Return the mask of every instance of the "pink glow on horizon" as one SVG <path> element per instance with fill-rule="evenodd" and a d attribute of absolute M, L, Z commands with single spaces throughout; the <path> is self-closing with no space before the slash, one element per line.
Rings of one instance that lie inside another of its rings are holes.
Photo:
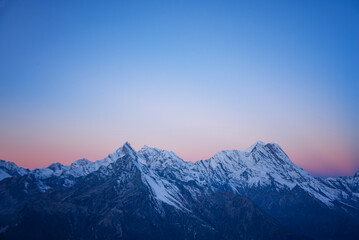
<path fill-rule="evenodd" d="M 11 145 L 4 147 L 4 144 L 0 149 L 1 154 L 0 158 L 8 161 L 12 161 L 22 167 L 32 169 L 37 168 L 46 167 L 53 163 L 59 162 L 67 166 L 78 159 L 85 158 L 94 161 L 105 158 L 109 154 L 113 152 L 123 144 L 112 147 L 105 143 L 97 145 L 89 144 L 81 144 L 64 146 L 62 145 L 49 145 L 45 146 L 36 144 L 32 145 L 28 144 L 22 145 L 19 149 L 19 146 Z M 283 149 L 288 155 L 293 162 L 312 174 L 316 176 L 329 176 L 352 175 L 356 171 L 354 162 L 355 156 L 349 149 L 342 148 L 314 149 L 298 149 L 298 146 L 290 146 L 286 147 L 282 146 Z M 190 161 L 194 162 L 200 160 L 205 160 L 211 158 L 216 153 L 222 150 L 234 149 L 243 150 L 249 147 L 252 143 L 244 147 L 240 147 L 220 145 L 207 147 L 203 146 L 189 146 L 175 147 L 165 144 L 162 146 L 158 145 L 154 146 L 149 146 L 172 151 L 186 161 Z M 131 146 L 137 151 L 143 146 L 135 144 Z"/>
<path fill-rule="evenodd" d="M 325 7 L 325 12 L 316 7 L 309 15 L 307 11 L 292 12 L 293 16 L 287 22 L 288 12 L 276 7 L 272 9 L 250 7 L 251 15 L 247 10 L 247 4 L 222 5 L 218 10 L 216 4 L 205 9 L 198 4 L 184 4 L 178 14 L 167 14 L 174 4 L 155 4 L 149 8 L 143 5 L 121 4 L 118 9 L 123 14 L 107 14 L 108 6 L 97 12 L 98 5 L 83 9 L 81 4 L 66 11 L 66 21 L 57 21 L 64 17 L 63 6 L 57 10 L 55 2 L 40 7 L 36 4 L 12 4 L 7 14 L 1 16 L 0 32 L 1 64 L 0 75 L 1 89 L 0 158 L 31 169 L 45 167 L 57 161 L 67 165 L 83 157 L 93 161 L 104 158 L 128 140 L 137 151 L 144 145 L 172 151 L 188 162 L 208 159 L 221 150 L 235 149 L 244 150 L 257 141 L 278 143 L 296 164 L 317 175 L 351 175 L 359 169 L 359 119 L 358 68 L 355 63 L 359 54 L 356 42 L 358 34 L 359 24 L 356 8 L 341 4 Z M 92 7 L 101 21 L 85 21 L 92 15 Z M 245 10 L 244 14 L 233 14 L 237 11 Z M 55 15 L 50 18 L 46 15 L 50 11 Z M 327 24 L 326 18 L 336 24 Z"/>

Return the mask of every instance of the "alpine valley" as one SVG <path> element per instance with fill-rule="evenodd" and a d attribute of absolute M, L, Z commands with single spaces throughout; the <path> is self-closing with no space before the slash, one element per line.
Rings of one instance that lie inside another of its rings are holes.
<path fill-rule="evenodd" d="M 136 153 L 128 142 L 104 159 L 94 162 L 84 159 L 79 160 L 68 166 L 55 163 L 46 168 L 31 170 L 22 168 L 11 162 L 0 160 L 0 239 L 207 239 L 355 239 L 359 239 L 359 171 L 352 177 L 326 178 L 313 177 L 291 161 L 283 150 L 275 143 L 266 144 L 260 141 L 244 151 L 234 150 L 221 151 L 208 160 L 202 160 L 195 163 L 184 161 L 172 152 L 145 146 Z"/>

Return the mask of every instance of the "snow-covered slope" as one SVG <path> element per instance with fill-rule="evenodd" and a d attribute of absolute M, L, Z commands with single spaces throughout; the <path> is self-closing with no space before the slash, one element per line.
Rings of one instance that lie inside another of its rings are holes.
<path fill-rule="evenodd" d="M 316 199 L 333 208 L 335 201 L 350 205 L 354 202 L 359 202 L 359 173 L 352 177 L 322 179 L 312 177 L 300 167 L 293 164 L 284 151 L 275 143 L 264 143 L 259 141 L 244 151 L 234 150 L 226 150 L 218 153 L 208 160 L 202 160 L 195 163 L 184 161 L 172 152 L 144 146 L 136 153 L 128 142 L 104 159 L 94 162 L 84 159 L 79 160 L 68 166 L 57 163 L 53 164 L 46 168 L 36 169 L 32 171 L 20 168 L 11 162 L 0 161 L 0 180 L 7 177 L 27 175 L 32 176 L 41 191 L 57 187 L 68 188 L 74 185 L 82 178 L 91 173 L 99 172 L 103 177 L 112 170 L 112 163 L 120 161 L 124 156 L 128 157 L 141 174 L 141 180 L 149 189 L 154 200 L 159 204 L 164 203 L 185 211 L 191 199 L 195 199 L 202 194 L 209 194 L 220 190 L 243 194 L 250 190 L 259 190 L 263 188 L 269 188 L 275 191 L 289 191 L 296 187 L 300 188 Z"/>
<path fill-rule="evenodd" d="M 65 166 L 60 163 L 53 164 L 46 168 L 36 169 L 30 172 L 39 179 L 46 179 L 52 177 L 58 177 L 65 178 L 70 176 L 76 178 L 84 176 L 99 169 L 102 166 L 106 166 L 115 161 L 126 154 L 136 154 L 127 142 L 125 144 L 107 157 L 101 160 L 94 162 L 92 162 L 86 159 L 81 159 L 74 162 L 70 166 Z M 131 153 L 132 150 L 135 153 Z"/>
<path fill-rule="evenodd" d="M 187 231 L 195 226 L 202 226 L 216 231 L 223 230 L 227 236 L 235 228 L 226 228 L 233 222 L 247 229 L 247 222 L 253 222 L 254 230 L 267 233 L 258 222 L 258 211 L 253 212 L 254 206 L 266 216 L 270 216 L 277 222 L 299 234 L 319 239 L 358 239 L 359 203 L 359 172 L 352 177 L 330 178 L 326 179 L 313 177 L 291 161 L 282 149 L 275 143 L 266 144 L 260 141 L 243 151 L 235 150 L 227 150 L 219 152 L 209 159 L 196 162 L 186 162 L 170 151 L 145 146 L 137 152 L 127 143 L 105 158 L 95 162 L 85 159 L 81 159 L 67 166 L 55 163 L 46 168 L 36 169 L 32 171 L 18 167 L 12 163 L 0 161 L 0 175 L 5 177 L 0 183 L 0 219 L 9 219 L 10 215 L 13 222 L 17 219 L 39 219 L 33 216 L 46 216 L 51 212 L 59 229 L 67 229 L 67 219 L 74 219 L 74 223 L 81 223 L 83 219 L 95 219 L 99 221 L 94 229 L 101 229 L 97 226 L 113 226 L 104 232 L 114 232 L 122 227 L 131 217 L 135 216 L 131 224 L 137 231 L 139 222 L 145 226 L 153 233 L 153 225 L 161 226 L 168 221 L 173 221 L 176 226 L 196 220 L 194 225 L 186 225 L 178 231 Z M 66 216 L 66 224 L 58 226 L 60 216 Z M 197 240 L 198 232 L 195 228 L 191 233 Z M 212 222 L 219 223 L 217 230 L 211 226 Z M 83 221 L 84 228 L 88 229 L 88 221 Z M 40 215 L 32 215 L 35 207 Z M 13 229 L 19 232 L 18 221 Z M 166 227 L 169 231 L 173 235 L 173 228 Z M 230 218 L 223 217 L 230 214 Z"/>
<path fill-rule="evenodd" d="M 284 189 L 293 189 L 296 185 L 309 193 L 316 198 L 328 205 L 331 205 L 333 200 L 341 199 L 342 191 L 328 186 L 318 179 L 311 176 L 301 168 L 292 163 L 283 150 L 275 143 L 264 144 L 263 142 L 258 142 L 245 151 L 229 150 L 220 152 L 210 159 L 205 161 L 201 161 L 196 163 L 201 171 L 205 173 L 203 177 L 213 184 L 228 188 L 235 192 L 242 192 L 249 188 L 258 188 L 271 186 L 277 190 Z"/>
<path fill-rule="evenodd" d="M 329 178 L 325 179 L 325 181 L 329 186 L 334 188 L 341 189 L 346 194 L 343 194 L 344 198 L 347 199 L 352 200 L 358 203 L 359 205 L 359 171 L 355 173 L 353 177 L 347 177 Z"/>
<path fill-rule="evenodd" d="M 342 202 L 347 204 L 348 200 L 353 201 L 358 201 L 355 192 L 349 195 L 349 191 L 354 191 L 356 186 L 357 180 L 349 177 L 344 180 L 347 185 L 351 186 L 348 191 L 344 191 L 342 187 L 329 184 L 327 180 L 315 178 L 298 166 L 292 162 L 278 144 L 272 143 L 266 144 L 261 141 L 259 141 L 244 151 L 234 150 L 229 150 L 221 151 L 211 158 L 207 160 L 202 160 L 195 163 L 189 162 L 185 162 L 172 152 L 151 148 L 146 146 L 139 151 L 139 155 L 146 160 L 145 163 L 159 175 L 176 182 L 187 183 L 191 183 L 191 188 L 187 189 L 191 193 L 193 197 L 203 192 L 211 192 L 219 190 L 224 190 L 244 194 L 250 189 L 271 188 L 277 191 L 282 190 L 290 190 L 297 186 L 304 190 L 312 196 L 331 207 L 334 201 Z M 186 189 L 189 185 L 183 184 Z"/>
<path fill-rule="evenodd" d="M 83 177 L 97 170 L 101 167 L 107 166 L 115 161 L 119 158 L 127 154 L 136 154 L 134 150 L 130 146 L 127 142 L 125 144 L 107 157 L 101 160 L 94 162 L 90 161 L 86 159 L 81 159 L 74 162 L 68 166 L 63 165 L 60 163 L 55 163 L 46 168 L 42 168 L 34 169 L 28 173 L 33 176 L 38 180 L 40 184 L 47 185 L 47 180 L 55 178 L 64 179 L 63 187 L 70 187 L 76 183 L 76 179 Z M 48 186 L 43 189 L 51 188 L 51 186 Z"/>
<path fill-rule="evenodd" d="M 22 168 L 17 166 L 15 163 L 11 162 L 7 162 L 3 160 L 0 160 L 0 181 L 6 178 L 17 176 L 20 176 L 28 174 L 30 171 L 27 169 Z"/>

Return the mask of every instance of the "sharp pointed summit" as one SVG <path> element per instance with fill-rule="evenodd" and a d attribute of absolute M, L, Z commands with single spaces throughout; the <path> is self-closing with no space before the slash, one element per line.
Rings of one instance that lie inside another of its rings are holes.
<path fill-rule="evenodd" d="M 266 144 L 262 141 L 260 140 L 256 142 L 255 143 L 245 150 L 243 151 L 246 152 L 251 152 L 255 147 L 260 146 L 265 146 Z"/>
<path fill-rule="evenodd" d="M 108 158 L 110 158 L 115 161 L 116 160 L 126 154 L 128 154 L 132 156 L 132 157 L 136 157 L 136 151 L 131 147 L 130 143 L 126 141 L 125 143 L 114 152 L 111 154 L 109 154 Z"/>
<path fill-rule="evenodd" d="M 338 239 L 342 231 L 335 221 L 350 221 L 342 218 L 345 214 L 359 212 L 359 193 L 358 172 L 352 177 L 333 178 L 327 179 L 315 178 L 293 163 L 278 144 L 259 141 L 244 151 L 234 150 L 226 150 L 218 152 L 211 159 L 194 162 L 185 162 L 173 152 L 151 147 L 146 145 L 137 152 L 127 142 L 105 158 L 94 162 L 82 158 L 67 166 L 55 162 L 47 168 L 25 170 L 12 163 L 0 161 L 0 175 L 4 180 L 0 181 L 0 208 L 15 200 L 19 202 L 11 209 L 13 219 L 25 219 L 22 214 L 27 214 L 25 206 L 38 207 L 41 216 L 43 209 L 42 204 L 49 204 L 46 208 L 50 211 L 53 206 L 61 205 L 60 209 L 56 209 L 55 213 L 68 209 L 93 209 L 91 218 L 101 221 L 103 213 L 106 224 L 126 224 L 115 222 L 126 214 L 125 218 L 142 214 L 135 222 L 150 218 L 152 222 L 170 215 L 172 220 L 180 216 L 185 217 L 174 224 L 175 228 L 195 218 L 199 226 L 205 226 L 220 232 L 222 228 L 212 225 L 205 214 L 215 214 L 212 212 L 219 207 L 229 206 L 225 199 L 228 197 L 229 203 L 246 195 L 248 199 L 244 201 L 252 201 L 265 212 L 275 217 L 284 227 L 296 230 L 297 226 L 304 226 L 309 231 L 304 233 L 310 236 L 317 236 L 310 231 L 312 224 L 328 225 L 327 221 L 333 221 L 329 225 L 333 226 L 336 238 L 331 238 L 332 232 L 320 228 L 320 235 L 330 239 Z M 31 202 L 31 199 L 41 199 L 41 204 L 37 206 L 38 202 Z M 159 221 L 155 224 L 160 226 L 169 219 Z M 0 220 L 8 217 L 3 216 L 0 209 Z M 299 218 L 288 223 L 288 215 L 292 219 Z M 218 207 L 207 207 L 217 203 Z M 300 213 L 296 212 L 297 207 L 301 209 Z M 77 220 L 73 226 L 79 226 Z M 185 229 L 194 227 L 185 225 Z M 87 215 L 80 219 L 88 219 Z M 224 222 L 232 222 L 227 218 Z M 315 214 L 320 214 L 319 220 Z M 9 172 L 16 169 L 15 173 Z M 352 233 L 350 229 L 346 232 Z"/>

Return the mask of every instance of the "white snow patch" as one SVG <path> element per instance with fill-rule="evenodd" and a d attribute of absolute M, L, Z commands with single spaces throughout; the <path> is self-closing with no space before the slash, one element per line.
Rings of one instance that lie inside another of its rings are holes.
<path fill-rule="evenodd" d="M 5 172 L 6 171 L 0 170 L 0 181 L 6 178 L 12 177 L 12 176 Z"/>

